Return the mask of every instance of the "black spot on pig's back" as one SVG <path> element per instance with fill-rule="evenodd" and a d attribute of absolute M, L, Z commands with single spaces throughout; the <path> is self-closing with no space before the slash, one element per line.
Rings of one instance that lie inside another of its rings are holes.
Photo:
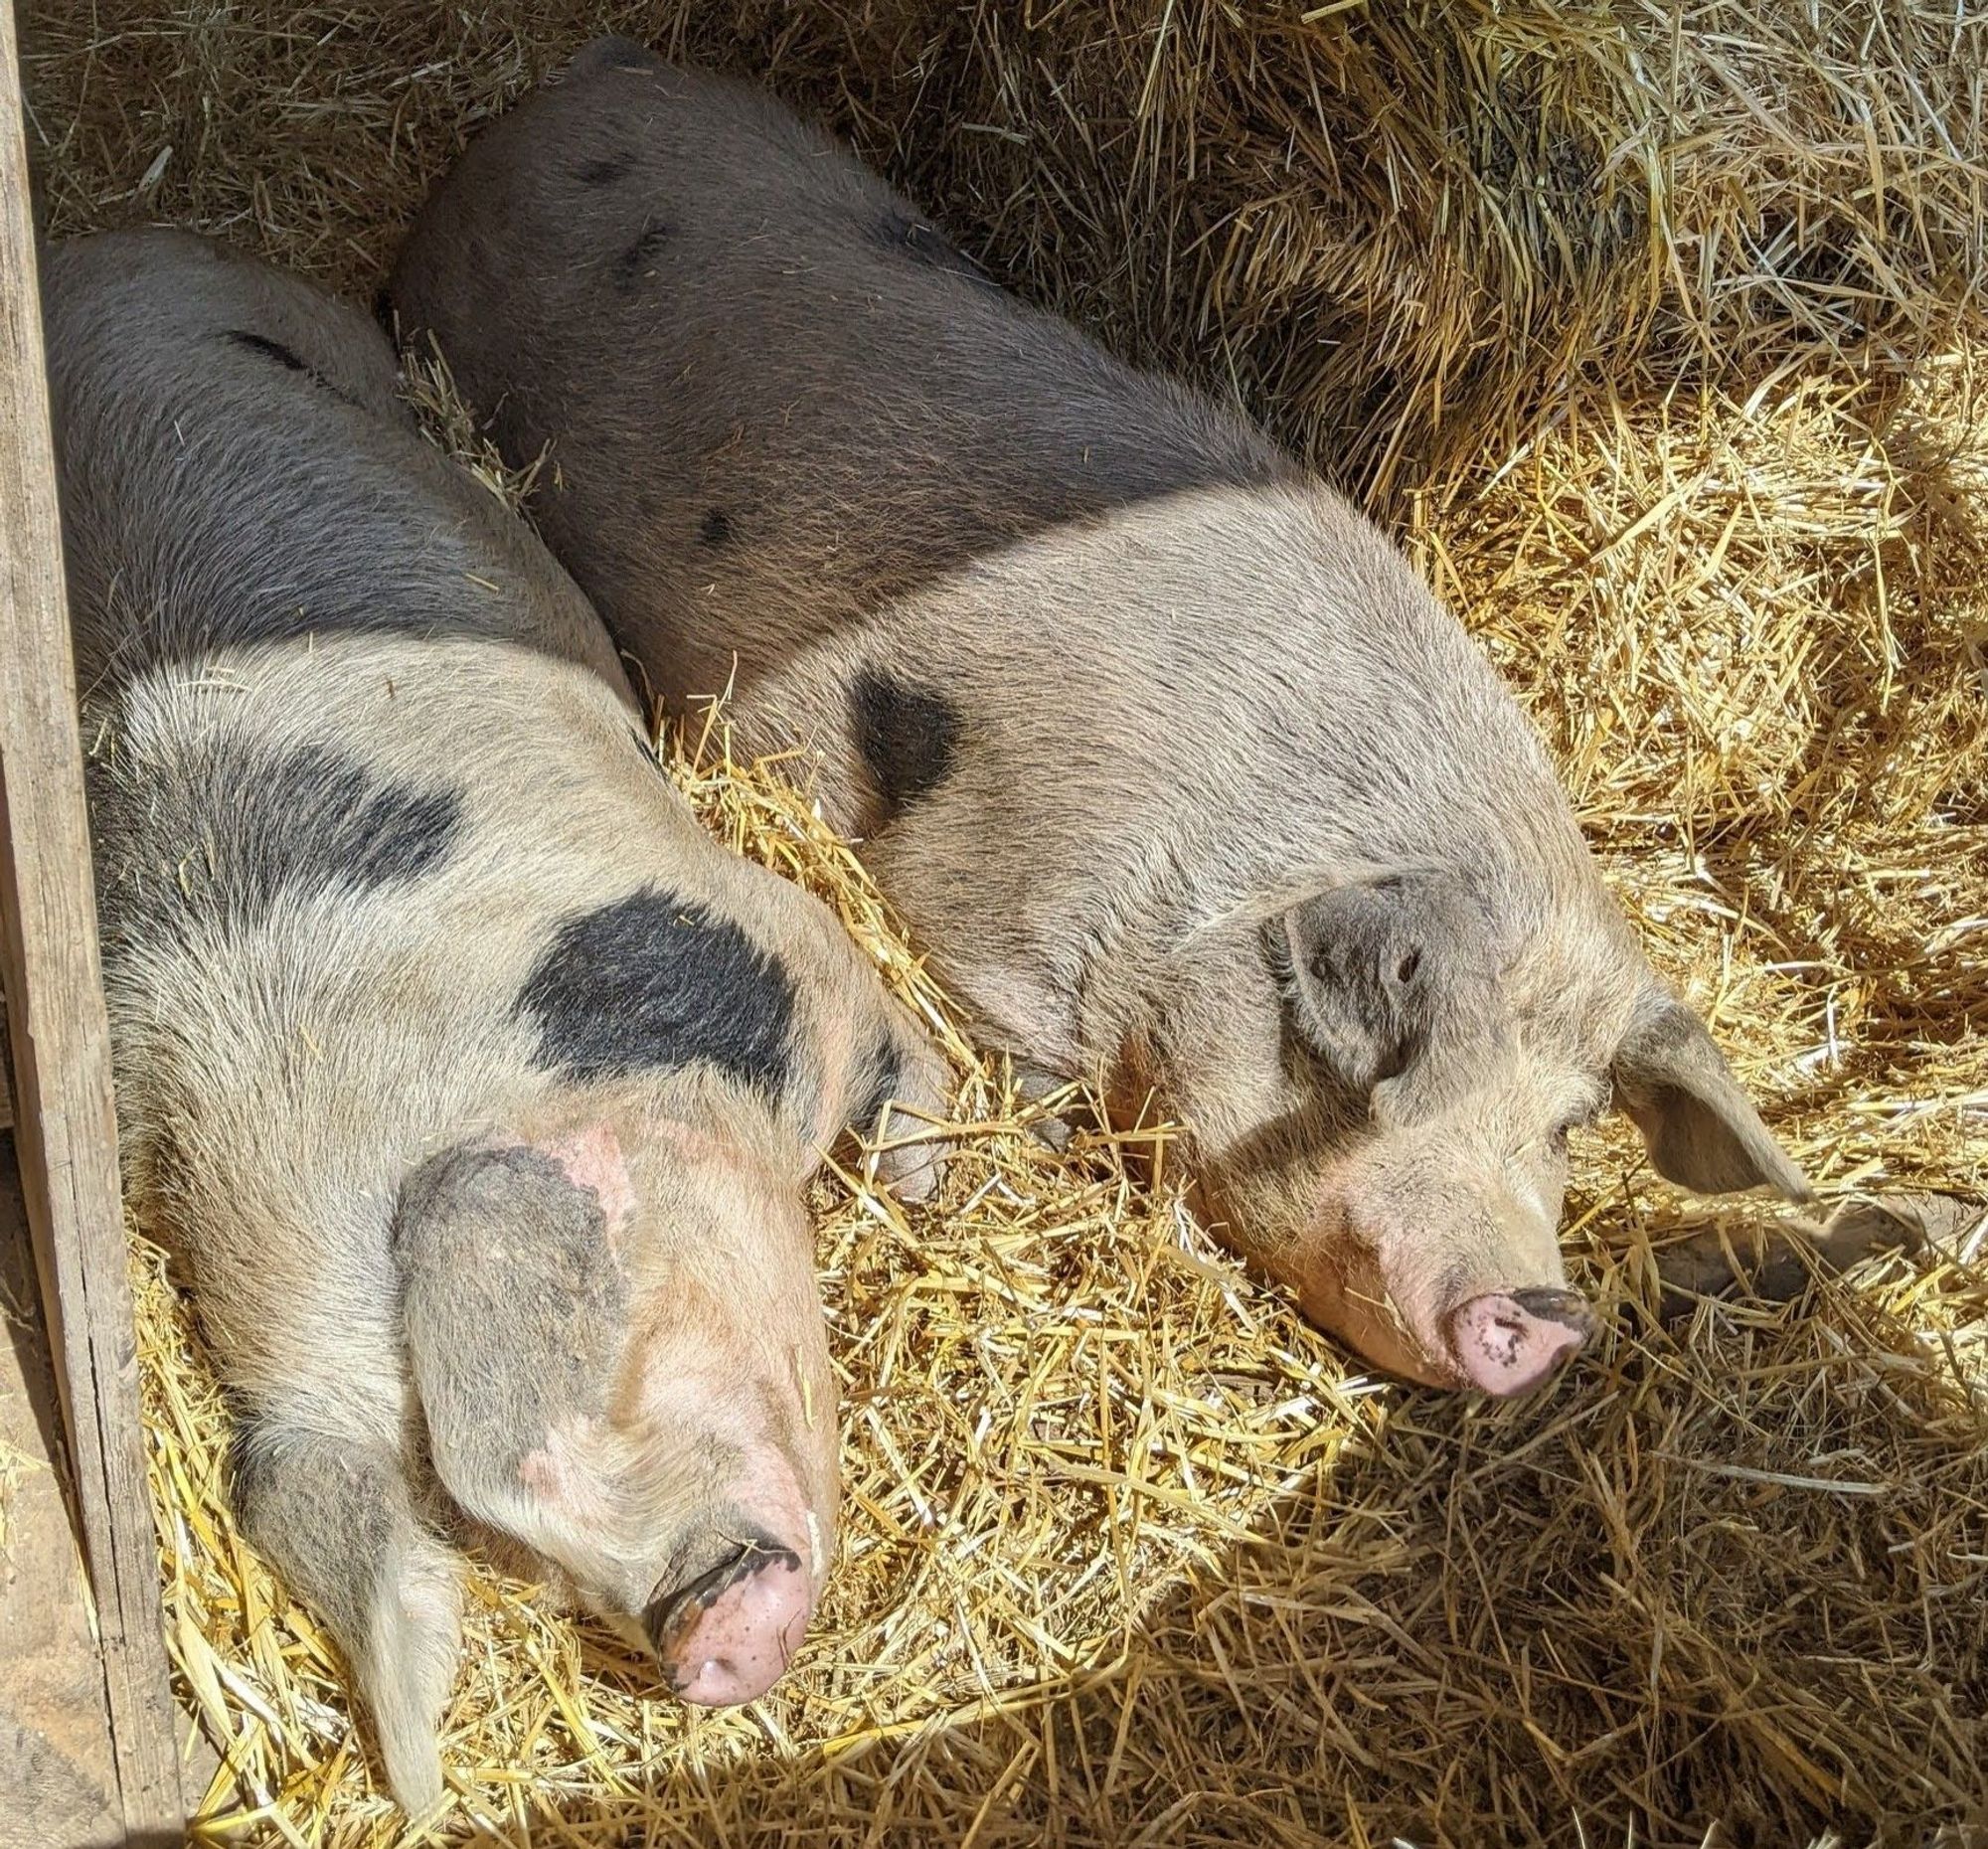
<path fill-rule="evenodd" d="M 92 776 L 92 792 L 105 792 L 93 808 L 107 868 L 102 902 L 106 926 L 122 938 L 155 930 L 253 929 L 280 904 L 335 893 L 360 895 L 422 880 L 444 865 L 463 827 L 463 793 L 446 783 L 422 786 L 375 777 L 358 759 L 321 743 L 280 751 L 225 736 L 196 747 L 132 789 L 113 775 Z"/>
<path fill-rule="evenodd" d="M 224 337 L 233 344 L 247 351 L 258 354 L 271 360 L 283 369 L 302 374 L 310 371 L 304 361 L 291 349 L 271 338 L 248 330 L 231 330 Z"/>
<path fill-rule="evenodd" d="M 849 697 L 852 736 L 872 782 L 887 811 L 892 814 L 935 789 L 953 770 L 963 728 L 958 706 L 938 691 L 875 669 L 864 669 L 852 680 Z"/>
<path fill-rule="evenodd" d="M 609 905 L 571 917 L 559 925 L 520 993 L 516 1011 L 539 1030 L 538 1061 L 545 1068 L 577 1082 L 708 1063 L 768 1094 L 778 1094 L 789 1079 L 795 993 L 786 971 L 731 921 L 656 886 L 647 886 Z"/>
<path fill-rule="evenodd" d="M 347 403 L 352 402 L 349 396 L 287 345 L 270 337 L 250 330 L 228 330 L 223 337 L 234 347 L 271 363 L 281 370 L 292 373 Z"/>
<path fill-rule="evenodd" d="M 629 150 L 622 150 L 602 156 L 596 156 L 582 161 L 576 171 L 576 177 L 582 186 L 591 188 L 611 185 L 627 175 L 633 167 L 635 157 Z"/>
<path fill-rule="evenodd" d="M 675 235 L 677 228 L 664 222 L 652 220 L 644 225 L 613 262 L 611 272 L 615 288 L 622 293 L 634 293 L 652 273 Z"/>

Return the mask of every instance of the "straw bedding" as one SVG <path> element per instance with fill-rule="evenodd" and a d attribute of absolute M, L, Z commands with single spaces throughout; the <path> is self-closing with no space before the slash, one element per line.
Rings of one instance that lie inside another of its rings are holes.
<path fill-rule="evenodd" d="M 818 1189 L 823 1278 L 845 1390 L 845 1539 L 825 1621 L 788 1682 L 751 1711 L 687 1717 L 610 1638 L 479 1569 L 445 1752 L 457 1778 L 443 1815 L 415 1833 L 374 1791 L 331 1649 L 233 1534 L 222 1493 L 225 1421 L 188 1315 L 149 1244 L 137 1244 L 145 1372 L 173 1644 L 190 1721 L 221 1753 L 200 1825 L 215 1841 L 927 1844 L 1957 1844 L 1988 1818 L 1988 566 L 1983 30 L 1951 10 L 1805 4 L 1259 7 L 1203 0 L 436 8 L 36 0 L 25 24 L 43 205 L 56 232 L 143 219 L 203 226 L 352 290 L 371 292 L 408 211 L 466 130 L 603 26 L 765 76 L 912 186 L 990 267 L 1141 359 L 1174 365 L 1245 404 L 1372 499 L 1511 677 L 1562 761 L 1584 824 L 1658 960 L 1706 1009 L 1786 1140 L 1829 1193 L 1912 1186 L 1957 1198 L 1945 1239 L 1771 1305 L 1743 1298 L 1659 1320 L 1655 1250 L 1710 1225 L 1743 1248 L 1769 1211 L 1693 1203 L 1654 1182 L 1619 1125 L 1579 1148 L 1568 1243 L 1609 1325 L 1598 1351 L 1538 1400 L 1502 1408 L 1377 1383 L 1208 1245 L 1172 1192 L 1128 1173 L 1128 1141 L 1092 1132 L 1057 1156 L 1024 1135 L 1002 1075 L 974 1062 L 860 871 L 777 774 L 728 762 L 721 728 L 674 741 L 676 775 L 718 832 L 821 892 L 954 1047 L 966 1133 L 940 1209 L 906 1215 L 850 1172 Z"/>

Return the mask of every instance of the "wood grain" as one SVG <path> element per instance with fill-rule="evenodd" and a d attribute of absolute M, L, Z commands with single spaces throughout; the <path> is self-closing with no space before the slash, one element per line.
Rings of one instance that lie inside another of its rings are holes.
<path fill-rule="evenodd" d="M 114 1123 L 108 1033 L 100 980 L 75 691 L 65 600 L 13 4 L 0 0 L 0 952 L 12 1051 L 17 1142 L 96 1615 L 124 1837 L 171 1841 L 183 1826 L 174 1720 L 159 1598 L 158 1558 L 149 1506 Z"/>

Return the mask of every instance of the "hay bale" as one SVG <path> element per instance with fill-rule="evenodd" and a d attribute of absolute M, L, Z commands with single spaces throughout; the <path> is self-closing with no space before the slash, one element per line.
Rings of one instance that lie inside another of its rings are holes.
<path fill-rule="evenodd" d="M 1798 355 L 1896 370 L 1983 325 L 1988 253 L 1981 157 L 1988 20 L 1968 14 L 1819 0 L 1716 0 L 1693 11 L 1582 0 L 1418 0 L 1401 7 L 1252 0 L 657 0 L 602 5 L 229 9 L 99 0 L 88 10 L 29 6 L 30 64 L 62 156 L 50 165 L 59 224 L 137 209 L 219 226 L 336 280 L 368 274 L 460 134 L 598 31 L 618 28 L 680 55 L 761 76 L 914 189 L 997 273 L 1103 331 L 1123 353 L 1203 374 L 1345 479 L 1371 493 L 1420 485 L 1489 444 L 1508 445 L 1583 380 L 1644 394 L 1694 372 L 1741 392 Z M 238 155 L 281 145 L 273 165 Z"/>
<path fill-rule="evenodd" d="M 1602 859 L 1661 962 L 1709 1012 L 1798 1155 L 1830 1189 L 1914 1184 L 1971 1200 L 1973 1228 L 1920 1257 L 1880 1260 L 1786 1307 L 1704 1305 L 1680 1327 L 1659 1322 L 1653 1251 L 1707 1226 L 1748 1236 L 1766 1210 L 1693 1203 L 1654 1182 L 1619 1124 L 1578 1147 L 1569 1244 L 1611 1326 L 1597 1354 L 1534 1404 L 1493 1408 L 1377 1384 L 1205 1243 L 1166 1180 L 1137 1184 L 1109 1138 L 1055 1157 L 1026 1138 L 1004 1074 L 973 1061 L 854 860 L 777 776 L 725 761 L 722 734 L 675 740 L 674 773 L 720 835 L 821 892 L 954 1048 L 968 1137 L 941 1207 L 907 1218 L 851 1175 L 821 1184 L 823 1278 L 847 1408 L 845 1543 L 819 1635 L 776 1695 L 746 1713 L 686 1715 L 609 1636 L 479 1571 L 446 1752 L 461 1779 L 428 1841 L 1106 1844 L 1920 1842 L 1988 1813 L 1988 409 L 1979 404 L 1981 24 L 1895 10 L 1711 5 L 1676 35 L 1659 9 L 1485 4 L 1321 17 L 1236 5 L 813 0 L 579 9 L 195 5 L 193 0 L 30 4 L 29 74 L 44 199 L 56 230 L 154 217 L 205 228 L 366 293 L 421 189 L 472 125 L 594 31 L 613 27 L 772 78 L 915 185 L 1000 268 L 1135 354 L 1180 364 L 1395 497 L 1420 565 L 1484 638 L 1544 727 Z M 382 1844 L 412 1839 L 370 1783 L 333 1653 L 234 1534 L 222 1494 L 225 1417 L 183 1302 L 142 1243 L 140 1304 L 156 1494 L 182 1699 L 223 1752 L 202 1829 L 224 1840 Z"/>

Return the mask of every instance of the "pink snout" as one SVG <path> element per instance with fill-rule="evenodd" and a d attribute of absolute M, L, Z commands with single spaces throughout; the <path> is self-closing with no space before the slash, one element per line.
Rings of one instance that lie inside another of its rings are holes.
<path fill-rule="evenodd" d="M 1594 1311 L 1580 1295 L 1564 1289 L 1538 1287 L 1486 1294 L 1469 1300 L 1451 1316 L 1449 1332 L 1453 1355 L 1468 1384 L 1490 1394 L 1515 1395 L 1538 1385 L 1586 1344 L 1598 1327 Z"/>
<path fill-rule="evenodd" d="M 787 1548 L 749 1543 L 720 1566 L 653 1601 L 644 1617 L 663 1669 L 677 1695 L 696 1705 L 725 1706 L 755 1700 L 780 1678 L 803 1639 L 814 1602 L 813 1584 L 797 1553 Z"/>

